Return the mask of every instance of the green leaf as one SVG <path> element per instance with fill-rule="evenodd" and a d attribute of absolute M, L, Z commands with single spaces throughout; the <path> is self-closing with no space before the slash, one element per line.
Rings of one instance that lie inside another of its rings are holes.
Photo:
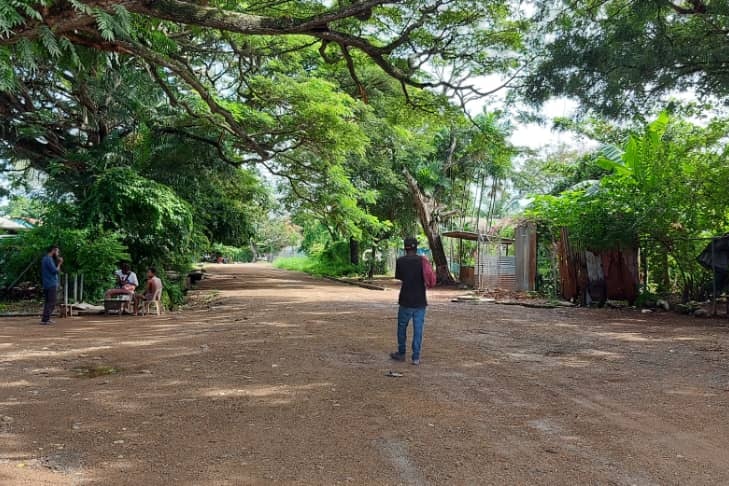
<path fill-rule="evenodd" d="M 93 13 L 93 9 L 89 6 L 77 0 L 69 0 L 67 1 L 71 4 L 74 9 L 81 13 L 88 15 L 92 15 Z"/>
<path fill-rule="evenodd" d="M 97 8 L 93 10 L 93 15 L 96 20 L 98 27 L 102 37 L 108 41 L 113 41 L 115 38 L 115 23 L 113 17 L 104 11 Z"/>
<path fill-rule="evenodd" d="M 599 153 L 605 158 L 616 163 L 623 164 L 623 150 L 616 146 L 612 144 L 607 144 L 600 147 Z"/>
<path fill-rule="evenodd" d="M 53 58 L 58 58 L 62 53 L 55 36 L 51 30 L 45 25 L 40 27 L 39 32 L 39 37 L 43 45 L 51 56 Z"/>
<path fill-rule="evenodd" d="M 17 11 L 17 2 L 14 1 L 0 0 L 0 37 L 10 37 L 13 33 L 13 29 L 18 26 L 25 24 L 25 20 L 21 14 Z"/>
<path fill-rule="evenodd" d="M 616 174 L 623 175 L 631 175 L 632 171 L 625 166 L 622 162 L 616 162 L 610 159 L 603 157 L 599 157 L 595 162 L 599 167 L 612 172 Z"/>
<path fill-rule="evenodd" d="M 76 68 L 81 67 L 81 63 L 82 64 L 75 47 L 67 38 L 61 37 L 59 40 L 59 46 L 67 53 L 71 60 L 71 61 Z"/>
<path fill-rule="evenodd" d="M 18 63 L 22 66 L 34 72 L 37 68 L 36 58 L 32 42 L 22 37 L 19 42 L 15 45 Z"/>

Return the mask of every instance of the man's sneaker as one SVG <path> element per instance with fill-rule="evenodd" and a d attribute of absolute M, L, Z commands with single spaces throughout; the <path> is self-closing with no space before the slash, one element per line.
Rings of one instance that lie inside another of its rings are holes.
<path fill-rule="evenodd" d="M 41 320 L 40 325 L 49 325 L 54 323 L 54 321 L 42 321 Z"/>
<path fill-rule="evenodd" d="M 405 361 L 405 354 L 403 354 L 396 352 L 394 352 L 390 354 L 390 356 L 393 360 L 403 362 Z"/>
<path fill-rule="evenodd" d="M 420 364 L 420 359 L 413 359 L 412 361 L 412 365 L 419 366 Z"/>

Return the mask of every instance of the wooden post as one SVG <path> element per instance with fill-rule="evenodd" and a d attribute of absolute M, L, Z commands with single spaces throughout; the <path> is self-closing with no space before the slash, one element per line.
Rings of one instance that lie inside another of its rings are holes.
<path fill-rule="evenodd" d="M 715 247 L 715 240 L 713 237 L 711 244 L 711 249 L 712 271 L 713 288 L 712 309 L 712 315 L 715 316 L 717 315 L 717 284 L 716 280 Z"/>
<path fill-rule="evenodd" d="M 515 258 L 516 289 L 523 291 L 532 291 L 536 289 L 537 253 L 537 239 L 536 226 L 532 223 L 527 223 L 517 226 L 515 232 L 514 252 Z"/>
<path fill-rule="evenodd" d="M 64 282 L 63 289 L 64 297 L 64 301 L 63 305 L 59 306 L 60 308 L 59 317 L 67 317 L 68 307 L 68 274 L 64 272 Z"/>

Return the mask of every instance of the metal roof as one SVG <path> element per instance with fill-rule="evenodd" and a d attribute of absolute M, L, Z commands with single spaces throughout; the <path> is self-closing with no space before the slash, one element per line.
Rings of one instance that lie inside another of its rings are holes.
<path fill-rule="evenodd" d="M 6 217 L 0 216 L 0 230 L 13 231 L 18 231 L 27 230 L 28 227 L 18 223 Z"/>
<path fill-rule="evenodd" d="M 484 234 L 479 234 L 475 232 L 465 231 L 449 231 L 441 233 L 443 237 L 444 236 L 459 239 L 474 241 L 478 241 L 479 240 L 483 242 L 491 241 L 496 242 L 500 242 L 506 244 L 510 244 L 514 243 L 514 240 L 509 238 L 502 238 L 497 236 L 493 236 Z"/>

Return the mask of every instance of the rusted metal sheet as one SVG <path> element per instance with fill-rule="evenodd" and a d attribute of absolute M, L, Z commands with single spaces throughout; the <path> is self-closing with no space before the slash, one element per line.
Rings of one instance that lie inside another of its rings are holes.
<path fill-rule="evenodd" d="M 556 252 L 559 269 L 561 294 L 564 298 L 577 301 L 584 304 L 590 304 L 596 302 L 604 303 L 607 299 L 626 300 L 632 303 L 637 299 L 639 289 L 638 248 L 609 249 L 596 252 L 572 247 L 566 230 L 562 229 L 560 240 L 556 244 Z"/>
<path fill-rule="evenodd" d="M 638 252 L 637 248 L 625 248 L 627 249 L 605 251 L 600 254 L 602 258 L 602 266 L 605 277 L 605 283 L 607 290 L 607 298 L 612 299 L 627 300 L 632 303 L 636 300 L 639 293 L 639 275 Z"/>
<path fill-rule="evenodd" d="M 606 302 L 608 294 L 604 271 L 603 271 L 601 255 L 586 250 L 584 253 L 584 260 L 588 278 L 587 285 L 587 291 L 585 297 L 587 305 L 593 302 Z"/>
<path fill-rule="evenodd" d="M 500 289 L 498 290 L 516 291 L 516 281 L 514 275 L 485 275 L 481 280 L 481 290 L 493 290 Z"/>
<path fill-rule="evenodd" d="M 442 236 L 447 237 L 466 240 L 475 241 L 479 241 L 479 234 L 475 232 L 463 231 L 447 231 L 442 233 Z"/>
<path fill-rule="evenodd" d="M 514 243 L 513 239 L 506 238 L 485 234 L 479 234 L 475 232 L 467 231 L 447 231 L 442 233 L 442 236 L 465 240 L 487 242 L 496 242 L 507 245 L 510 245 Z"/>
<path fill-rule="evenodd" d="M 556 249 L 557 260 L 560 278 L 560 292 L 562 296 L 568 299 L 577 299 L 580 295 L 580 280 L 578 276 L 579 269 L 583 267 L 579 259 L 579 253 L 572 250 L 569 241 L 568 233 L 566 229 L 562 229 L 559 240 L 555 243 Z"/>
<path fill-rule="evenodd" d="M 475 270 L 473 266 L 461 266 L 459 270 L 459 281 L 464 284 L 473 287 L 475 286 Z"/>

